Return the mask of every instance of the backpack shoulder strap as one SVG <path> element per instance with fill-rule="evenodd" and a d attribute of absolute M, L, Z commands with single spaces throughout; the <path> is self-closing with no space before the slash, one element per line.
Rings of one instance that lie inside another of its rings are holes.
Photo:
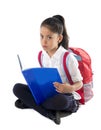
<path fill-rule="evenodd" d="M 42 52 L 41 50 L 38 54 L 38 60 L 41 67 L 42 67 L 41 57 L 42 53 Z"/>
<path fill-rule="evenodd" d="M 71 78 L 70 74 L 68 70 L 68 68 L 66 64 L 66 60 L 69 53 L 70 52 L 65 52 L 64 56 L 63 57 L 63 64 L 64 70 L 68 79 L 68 82 L 69 80 L 70 84 L 73 84 L 73 82 Z M 85 104 L 84 93 L 84 88 L 82 86 L 82 88 L 76 91 L 76 92 L 80 94 L 81 97 L 80 102 L 81 104 Z"/>
<path fill-rule="evenodd" d="M 69 54 L 69 52 L 65 52 L 63 58 L 63 67 L 67 77 L 71 85 L 72 83 L 73 85 L 73 82 L 71 78 L 70 74 L 66 65 L 66 61 L 67 57 Z"/>

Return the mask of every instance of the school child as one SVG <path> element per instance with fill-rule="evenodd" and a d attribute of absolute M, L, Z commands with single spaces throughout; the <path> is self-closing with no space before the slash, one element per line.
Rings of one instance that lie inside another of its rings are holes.
<path fill-rule="evenodd" d="M 60 113 L 64 112 L 68 114 L 67 115 L 78 111 L 79 105 L 80 95 L 75 92 L 81 88 L 83 84 L 82 81 L 83 79 L 80 72 L 78 68 L 78 63 L 75 57 L 70 53 L 67 60 L 66 64 L 68 67 L 68 69 L 74 84 L 69 84 L 68 78 L 65 73 L 63 67 L 62 62 L 64 53 L 67 51 L 68 51 L 69 37 L 66 30 L 65 21 L 64 17 L 60 15 L 55 15 L 52 17 L 50 17 L 46 19 L 41 23 L 40 30 L 40 40 L 42 48 L 42 52 L 41 59 L 42 67 L 50 67 L 57 68 L 61 77 L 63 83 L 53 82 L 54 86 L 59 93 L 59 94 L 48 99 L 46 101 L 39 105 L 36 104 L 30 91 L 27 85 L 19 83 L 15 84 L 13 90 L 13 91 L 15 95 L 18 99 L 15 102 L 15 106 L 18 108 L 24 109 L 27 108 L 31 108 L 35 110 L 41 114 L 42 115 L 52 120 L 57 124 L 60 124 L 61 122 L 61 117 L 62 117 Z"/>

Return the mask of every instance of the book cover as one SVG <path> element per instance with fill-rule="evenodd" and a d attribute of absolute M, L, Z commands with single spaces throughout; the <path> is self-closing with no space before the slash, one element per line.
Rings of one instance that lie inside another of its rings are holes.
<path fill-rule="evenodd" d="M 31 68 L 29 69 L 23 70 L 22 72 L 25 79 L 30 89 L 35 100 L 37 104 L 41 104 L 43 102 L 47 99 L 57 94 L 59 93 L 55 90 L 54 84 L 53 86 L 53 82 L 60 82 L 60 83 L 62 82 L 59 74 L 57 69 L 55 68 Z"/>
<path fill-rule="evenodd" d="M 37 104 L 41 104 L 42 103 L 47 99 L 59 93 L 55 90 L 54 84 L 53 86 L 53 82 L 58 82 L 62 83 L 62 81 L 58 71 L 56 68 L 39 68 L 41 67 L 35 68 L 23 69 L 23 68 L 20 57 L 19 56 L 18 54 L 17 56 L 19 63 L 21 71 L 25 79 L 32 94 L 34 99 L 35 100 Z"/>

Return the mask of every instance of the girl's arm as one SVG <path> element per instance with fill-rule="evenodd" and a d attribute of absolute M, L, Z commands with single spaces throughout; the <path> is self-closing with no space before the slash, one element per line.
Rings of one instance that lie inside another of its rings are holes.
<path fill-rule="evenodd" d="M 82 81 L 77 81 L 79 82 L 76 82 L 72 85 L 71 85 L 67 83 L 63 83 L 63 84 L 56 82 L 53 83 L 55 88 L 56 88 L 56 91 L 60 93 L 71 93 L 80 89 L 83 85 Z"/>

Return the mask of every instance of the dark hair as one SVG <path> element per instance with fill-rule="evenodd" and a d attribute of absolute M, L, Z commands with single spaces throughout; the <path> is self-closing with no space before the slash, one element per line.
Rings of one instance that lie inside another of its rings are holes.
<path fill-rule="evenodd" d="M 65 21 L 63 17 L 64 16 L 59 15 L 55 15 L 52 17 L 50 17 L 46 19 L 41 23 L 41 27 L 44 26 L 48 28 L 49 28 L 49 30 L 53 32 L 58 34 L 62 34 L 63 36 L 63 40 L 59 43 L 59 47 L 61 45 L 66 49 L 68 49 L 69 39 L 69 37 L 66 30 Z"/>

